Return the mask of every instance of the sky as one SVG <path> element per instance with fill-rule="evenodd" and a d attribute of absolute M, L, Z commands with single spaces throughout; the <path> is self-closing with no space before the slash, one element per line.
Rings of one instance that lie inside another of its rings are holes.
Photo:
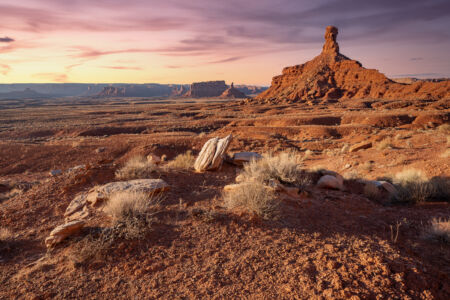
<path fill-rule="evenodd" d="M 0 0 L 0 83 L 34 83 L 57 82 L 102 83 L 189 83 L 197 81 L 219 80 L 244 84 L 269 85 L 272 77 L 281 73 L 282 68 L 306 62 L 321 52 L 325 27 L 332 24 L 339 28 L 338 40 L 341 53 L 362 63 L 364 67 L 377 69 L 390 77 L 450 77 L 450 0 L 256 0 L 73 0 Z"/>

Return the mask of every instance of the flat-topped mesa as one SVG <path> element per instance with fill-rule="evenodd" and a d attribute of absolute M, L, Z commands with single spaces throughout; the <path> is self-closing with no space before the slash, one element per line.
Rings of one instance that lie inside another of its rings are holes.
<path fill-rule="evenodd" d="M 337 38 L 338 30 L 336 27 L 332 26 L 328 26 L 326 27 L 325 38 L 325 43 L 323 47 L 322 53 L 325 54 L 331 54 L 338 55 L 339 53 L 339 46 L 336 40 Z"/>

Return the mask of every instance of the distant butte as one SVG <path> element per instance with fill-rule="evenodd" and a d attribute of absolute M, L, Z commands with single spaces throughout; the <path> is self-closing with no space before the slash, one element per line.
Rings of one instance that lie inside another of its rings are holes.
<path fill-rule="evenodd" d="M 396 83 L 375 69 L 365 69 L 358 61 L 352 60 L 339 52 L 339 46 L 337 42 L 338 29 L 333 26 L 327 26 L 325 33 L 325 42 L 321 54 L 310 61 L 303 64 L 284 68 L 281 75 L 273 77 L 271 87 L 249 101 L 266 102 L 294 101 L 320 99 L 382 99 L 429 100 L 450 99 L 450 81 L 432 82 L 419 81 L 411 84 Z"/>

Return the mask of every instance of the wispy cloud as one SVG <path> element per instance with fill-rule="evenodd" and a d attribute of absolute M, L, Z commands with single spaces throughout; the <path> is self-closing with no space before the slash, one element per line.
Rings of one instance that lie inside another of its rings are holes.
<path fill-rule="evenodd" d="M 8 37 L 0 37 L 0 43 L 10 43 L 16 41 L 12 38 Z"/>
<path fill-rule="evenodd" d="M 40 79 L 43 79 L 48 80 L 52 82 L 57 82 L 64 83 L 68 82 L 68 78 L 67 74 L 59 73 L 35 73 L 37 74 L 33 74 L 32 77 Z"/>
<path fill-rule="evenodd" d="M 11 67 L 9 65 L 5 64 L 0 64 L 0 74 L 5 75 L 5 76 L 11 71 Z"/>
<path fill-rule="evenodd" d="M 101 66 L 101 68 L 111 69 L 118 70 L 142 70 L 142 68 L 140 67 L 124 66 Z"/>

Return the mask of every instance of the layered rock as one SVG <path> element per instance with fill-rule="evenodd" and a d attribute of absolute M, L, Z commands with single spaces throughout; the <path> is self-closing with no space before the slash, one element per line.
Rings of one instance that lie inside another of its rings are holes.
<path fill-rule="evenodd" d="M 337 28 L 333 26 L 327 26 L 325 34 L 325 43 L 321 54 L 305 64 L 284 68 L 281 75 L 274 77 L 270 88 L 257 96 L 253 100 L 269 102 L 306 100 L 317 99 L 349 99 L 353 98 L 360 99 L 368 98 L 377 99 L 430 99 L 435 100 L 445 98 L 450 98 L 450 81 L 432 82 L 419 81 L 409 85 L 394 82 L 378 71 L 373 69 L 366 69 L 357 61 L 351 59 L 339 53 L 339 46 L 336 40 L 338 32 Z"/>
<path fill-rule="evenodd" d="M 212 81 L 192 83 L 190 89 L 185 95 L 187 97 L 199 98 L 204 97 L 217 97 L 221 95 L 228 88 L 224 81 L 220 81 Z"/>
<path fill-rule="evenodd" d="M 242 92 L 235 88 L 233 83 L 232 82 L 230 88 L 226 89 L 221 95 L 220 98 L 246 98 L 246 95 Z"/>
<path fill-rule="evenodd" d="M 96 95 L 99 97 L 156 97 L 160 96 L 162 97 L 182 95 L 180 94 L 186 91 L 184 86 L 171 85 L 149 84 L 145 85 L 134 85 L 114 86 L 110 86 L 104 87 L 102 91 Z"/>

